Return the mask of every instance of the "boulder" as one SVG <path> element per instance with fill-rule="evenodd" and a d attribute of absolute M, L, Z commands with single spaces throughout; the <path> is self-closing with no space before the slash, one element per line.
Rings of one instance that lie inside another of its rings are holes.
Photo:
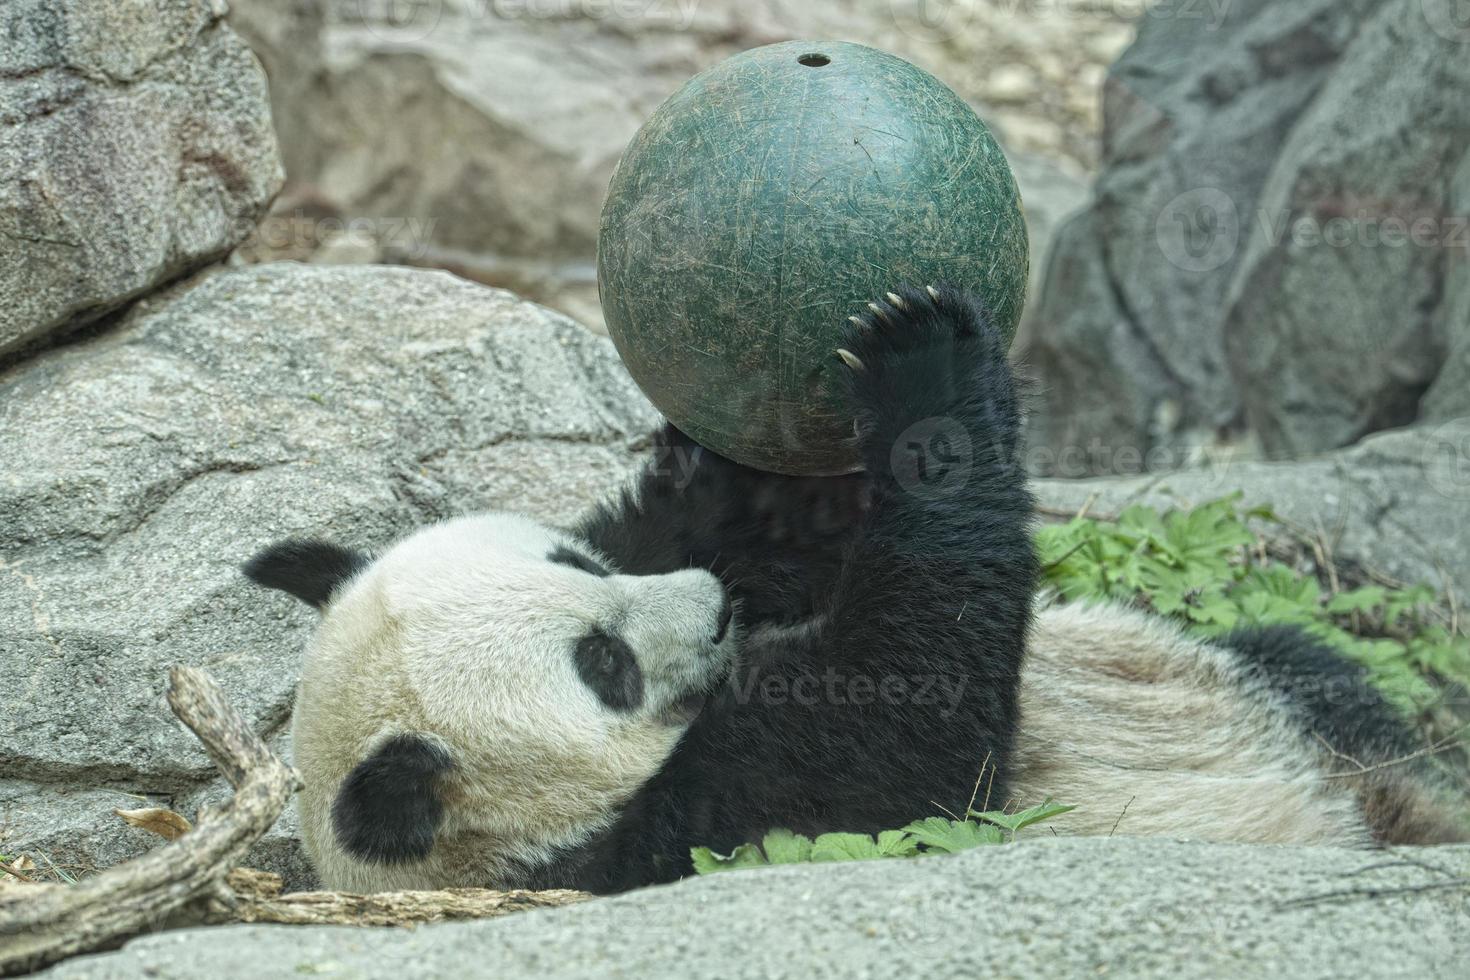
<path fill-rule="evenodd" d="M 1363 25 L 1318 96 L 1282 145 L 1255 207 L 1262 219 L 1253 223 L 1223 305 L 1226 349 L 1247 423 L 1272 457 L 1294 456 L 1350 444 L 1367 433 L 1410 423 L 1419 417 L 1420 400 L 1444 366 L 1448 333 L 1470 334 L 1470 323 L 1447 303 L 1446 280 L 1470 261 L 1470 209 L 1452 199 L 1454 173 L 1470 156 L 1470 44 L 1429 31 L 1422 0 L 1384 3 Z"/>
<path fill-rule="evenodd" d="M 1451 251 L 1447 261 L 1444 303 L 1448 353 L 1446 363 L 1423 401 L 1425 417 L 1436 421 L 1470 416 L 1470 153 L 1467 154 L 1456 173 L 1452 189 L 1450 214 L 1465 216 L 1462 223 L 1464 243 L 1461 248 Z"/>
<path fill-rule="evenodd" d="M 362 978 L 481 976 L 701 978 L 898 977 L 1202 976 L 1314 978 L 1454 975 L 1470 957 L 1470 936 L 1464 928 L 1464 877 L 1470 874 L 1470 848 L 1396 849 L 1393 855 L 1323 848 L 1251 847 L 1118 838 L 1054 839 L 1037 827 L 1029 840 L 944 856 L 733 871 L 567 907 L 476 922 L 430 925 L 412 930 L 290 926 L 241 926 L 162 933 L 134 940 L 117 952 L 74 959 L 41 975 L 58 980 L 329 975 Z"/>
<path fill-rule="evenodd" d="M 1018 14 L 979 3 L 944 12 L 910 0 L 865 0 L 836 6 L 786 0 L 664 0 L 635 4 L 524 2 L 341 0 L 326 4 L 325 22 L 318 27 L 290 0 L 234 0 L 235 21 L 253 41 L 270 71 L 279 127 L 292 181 L 304 186 L 284 205 L 285 217 L 326 209 L 332 227 L 357 220 L 379 239 L 386 261 L 437 266 L 547 302 L 600 329 L 594 265 L 599 216 L 612 168 L 643 120 L 689 77 L 740 49 L 793 38 L 844 38 L 891 50 L 937 74 L 995 122 L 1012 155 L 1031 224 L 1034 268 L 1039 266 L 1051 224 L 1082 201 L 1081 180 L 1096 124 L 1096 79 L 1132 34 L 1126 20 L 1112 11 L 1068 11 L 1062 16 Z M 994 66 L 1020 66 L 1025 82 L 996 86 Z M 1000 109 L 986 109 L 992 92 Z"/>
<path fill-rule="evenodd" d="M 224 22 L 224 0 L 123 0 L 102 4 L 79 0 L 14 0 L 0 14 L 0 171 L 0 337 L 0 355 L 100 315 L 139 295 L 225 254 L 246 237 L 282 182 L 264 75 L 250 50 Z"/>
<path fill-rule="evenodd" d="M 1422 0 L 1245 0 L 1228 5 L 1216 30 L 1187 19 L 1145 18 L 1136 41 L 1113 69 L 1106 86 L 1103 166 L 1091 205 L 1060 232 L 1035 315 L 1028 355 L 1047 385 L 1031 441 L 1056 453 L 1093 444 L 1153 454 L 1160 469 L 1179 464 L 1217 445 L 1255 447 L 1275 458 L 1341 448 L 1368 433 L 1419 419 L 1421 397 L 1442 370 L 1450 333 L 1466 329 L 1444 285 L 1467 251 L 1466 211 L 1450 198 L 1450 179 L 1470 148 L 1470 60 L 1463 35 L 1431 26 Z M 1420 242 L 1407 234 L 1421 218 L 1429 223 Z"/>
<path fill-rule="evenodd" d="M 257 548 L 286 535 L 321 534 L 372 549 L 426 521 L 476 509 L 513 506 L 552 521 L 567 521 L 627 473 L 655 417 L 624 372 L 609 342 L 542 308 L 437 271 L 276 264 L 218 273 L 142 301 L 109 333 L 50 351 L 0 373 L 0 457 L 8 461 L 0 492 L 0 667 L 19 710 L 0 713 L 0 810 L 6 848 L 37 846 L 63 864 L 85 867 L 109 864 L 150 843 L 110 815 L 129 793 L 189 811 L 219 786 L 198 744 L 173 721 L 161 696 L 169 664 L 187 663 L 208 669 L 260 731 L 272 736 L 287 727 L 298 660 L 313 617 L 306 608 L 247 584 L 237 569 Z"/>

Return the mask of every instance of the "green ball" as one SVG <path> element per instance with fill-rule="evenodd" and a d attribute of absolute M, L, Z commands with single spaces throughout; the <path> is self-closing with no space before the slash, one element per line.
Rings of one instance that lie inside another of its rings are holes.
<path fill-rule="evenodd" d="M 598 263 L 600 297 L 609 331 L 629 371 L 655 406 L 684 433 L 714 451 L 754 467 L 786 474 L 829 475 L 860 469 L 850 413 L 839 402 L 834 351 L 847 318 L 899 284 L 951 283 L 984 296 L 999 326 L 1012 337 L 1022 313 L 1029 268 L 1027 232 L 1014 176 L 987 126 L 958 95 L 929 74 L 890 54 L 847 42 L 787 42 L 743 52 L 696 76 L 659 108 L 636 135 L 614 172 L 601 221 Z"/>

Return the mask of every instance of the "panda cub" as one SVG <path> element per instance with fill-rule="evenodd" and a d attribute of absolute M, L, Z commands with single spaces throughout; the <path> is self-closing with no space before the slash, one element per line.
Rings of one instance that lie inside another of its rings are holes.
<path fill-rule="evenodd" d="M 1026 806 L 1050 796 L 1079 806 L 1054 824 L 1058 832 L 1156 834 L 1223 840 L 1340 843 L 1446 840 L 1462 834 L 1430 780 L 1409 764 L 1372 768 L 1414 753 L 1411 737 L 1353 667 L 1292 631 L 1245 633 L 1220 646 L 1196 642 L 1165 623 L 1112 607 L 1035 608 L 1038 567 L 1031 540 L 1032 501 L 1020 463 L 1020 406 L 1003 339 L 974 296 L 933 287 L 892 294 L 845 329 L 833 372 L 851 413 L 865 472 L 848 478 L 803 479 L 756 472 L 704 450 L 668 426 L 637 483 L 568 531 L 506 513 L 467 517 L 423 529 L 374 559 L 321 541 L 283 541 L 246 565 L 250 578 L 316 605 L 323 615 L 306 655 L 294 718 L 294 760 L 306 783 L 299 799 L 305 845 L 326 887 L 357 891 L 466 886 L 625 889 L 688 875 L 693 845 L 727 851 L 778 826 L 810 835 L 836 830 L 873 833 L 967 804 L 983 767 L 991 806 Z"/>

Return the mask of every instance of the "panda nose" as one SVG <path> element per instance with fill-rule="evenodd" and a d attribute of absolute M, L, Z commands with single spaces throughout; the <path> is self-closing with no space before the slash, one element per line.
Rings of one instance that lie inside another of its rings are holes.
<path fill-rule="evenodd" d="M 717 645 L 724 640 L 726 636 L 733 617 L 733 607 L 728 593 L 723 593 L 721 606 L 715 634 L 712 642 Z"/>

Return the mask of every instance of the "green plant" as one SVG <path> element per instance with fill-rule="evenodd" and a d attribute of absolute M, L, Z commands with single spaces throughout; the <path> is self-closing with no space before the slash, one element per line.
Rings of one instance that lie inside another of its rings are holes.
<path fill-rule="evenodd" d="M 812 839 L 781 828 L 769 832 L 759 845 L 749 843 L 738 846 L 730 855 L 721 855 L 704 846 L 690 849 L 694 868 L 700 874 L 745 868 L 787 864 L 916 857 L 921 855 L 955 853 L 976 847 L 1011 842 L 1022 829 L 1074 809 L 1050 801 L 1014 814 L 969 809 L 965 820 L 931 817 L 919 820 L 897 830 L 882 831 L 876 837 L 854 833 L 827 833 Z"/>
<path fill-rule="evenodd" d="M 1047 583 L 1063 600 L 1106 599 L 1137 605 L 1179 620 L 1200 636 L 1217 637 L 1243 625 L 1296 624 L 1364 666 L 1384 696 L 1407 713 L 1420 717 L 1442 703 L 1446 692 L 1470 687 L 1470 644 L 1443 598 L 1431 587 L 1393 584 L 1383 576 L 1357 575 L 1358 581 L 1345 584 L 1322 541 L 1285 522 L 1268 507 L 1243 508 L 1238 494 L 1193 508 L 1165 512 L 1134 505 L 1111 520 L 1079 516 L 1066 523 L 1041 527 L 1036 537 Z"/>

